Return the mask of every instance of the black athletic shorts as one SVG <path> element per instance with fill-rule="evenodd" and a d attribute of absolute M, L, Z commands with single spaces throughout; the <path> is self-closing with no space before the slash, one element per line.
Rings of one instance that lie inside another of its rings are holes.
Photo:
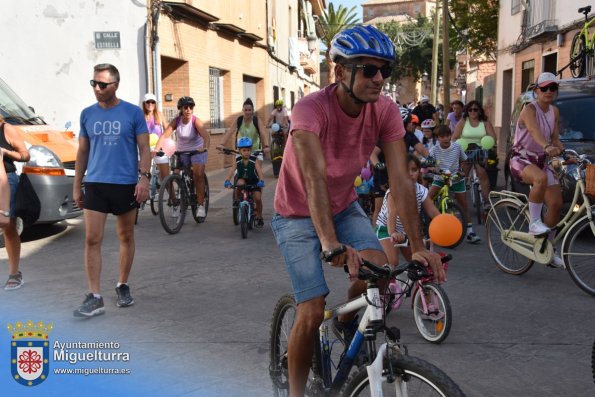
<path fill-rule="evenodd" d="M 94 183 L 84 183 L 84 209 L 96 211 L 104 213 L 111 213 L 115 215 L 120 215 L 138 207 L 138 204 L 134 196 L 136 184 L 124 184 Z"/>

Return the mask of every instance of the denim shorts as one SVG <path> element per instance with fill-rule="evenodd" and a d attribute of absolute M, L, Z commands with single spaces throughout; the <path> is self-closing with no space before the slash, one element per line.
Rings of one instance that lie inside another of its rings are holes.
<path fill-rule="evenodd" d="M 19 180 L 19 176 L 14 172 L 9 172 L 11 173 L 7 173 L 7 177 L 10 189 L 10 218 L 15 218 L 16 216 L 15 212 L 16 200 L 16 191 L 18 186 Z"/>
<path fill-rule="evenodd" d="M 307 301 L 320 296 L 326 296 L 329 292 L 324 275 L 323 263 L 320 258 L 321 245 L 312 222 L 311 218 L 286 218 L 276 213 L 272 219 L 272 229 L 284 260 L 290 278 L 297 303 Z M 382 251 L 382 248 L 371 225 L 370 221 L 356 200 L 344 210 L 333 217 L 335 228 L 339 242 L 351 246 L 359 251 L 371 249 Z M 342 272 L 342 269 L 335 269 Z"/>

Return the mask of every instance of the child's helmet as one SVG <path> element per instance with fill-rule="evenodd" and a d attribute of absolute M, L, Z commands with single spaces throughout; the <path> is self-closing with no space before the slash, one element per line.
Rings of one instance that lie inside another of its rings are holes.
<path fill-rule="evenodd" d="M 435 123 L 433 119 L 427 119 L 422 121 L 421 128 L 424 129 L 432 129 L 436 127 Z"/>
<path fill-rule="evenodd" d="M 243 137 L 238 140 L 237 147 L 238 149 L 247 148 L 252 148 L 252 146 L 253 144 L 251 139 L 247 137 Z"/>

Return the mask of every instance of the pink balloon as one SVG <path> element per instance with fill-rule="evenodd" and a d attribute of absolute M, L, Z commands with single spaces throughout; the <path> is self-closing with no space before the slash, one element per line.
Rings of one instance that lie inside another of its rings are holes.
<path fill-rule="evenodd" d="M 176 145 L 173 139 L 169 138 L 164 138 L 161 143 L 161 148 L 163 151 L 168 157 L 173 155 L 176 150 Z"/>
<path fill-rule="evenodd" d="M 363 167 L 361 171 L 361 175 L 362 179 L 367 180 L 371 177 L 371 172 L 369 168 L 367 167 Z"/>

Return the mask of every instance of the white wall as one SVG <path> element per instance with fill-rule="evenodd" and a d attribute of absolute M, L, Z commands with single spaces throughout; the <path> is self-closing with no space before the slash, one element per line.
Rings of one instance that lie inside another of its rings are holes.
<path fill-rule="evenodd" d="M 0 37 L 0 76 L 19 96 L 50 124 L 61 127 L 68 121 L 72 121 L 72 129 L 78 134 L 80 111 L 96 101 L 89 81 L 93 76 L 93 66 L 99 63 L 112 63 L 120 70 L 121 81 L 117 96 L 138 105 L 146 89 L 145 47 L 146 0 L 19 0 L 3 1 L 0 22 L 2 29 Z M 95 50 L 94 31 L 120 31 L 121 49 Z"/>

